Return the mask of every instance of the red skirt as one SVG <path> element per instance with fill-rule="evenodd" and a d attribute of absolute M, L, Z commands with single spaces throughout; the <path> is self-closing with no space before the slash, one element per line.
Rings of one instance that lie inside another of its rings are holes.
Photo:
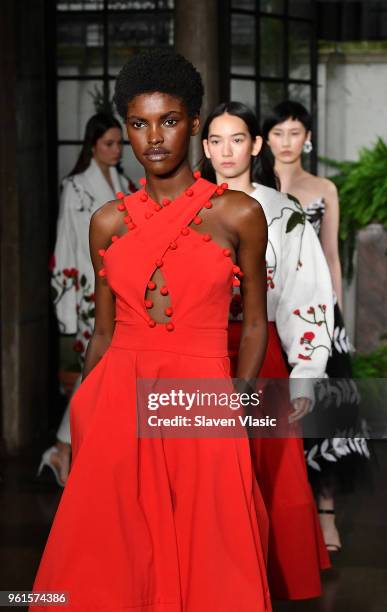
<path fill-rule="evenodd" d="M 268 579 L 272 598 L 292 600 L 313 598 L 321 595 L 321 585 L 320 570 L 330 568 L 330 562 L 319 523 L 315 501 L 308 480 L 302 439 L 250 439 L 250 444 L 255 472 L 268 511 L 270 526 L 268 568 Z M 284 378 L 289 376 L 275 324 L 270 322 L 268 326 L 268 346 L 263 364 L 259 374 L 260 378 Z M 229 322 L 229 352 L 231 363 L 232 375 L 235 375 L 242 323 L 238 322 Z"/>

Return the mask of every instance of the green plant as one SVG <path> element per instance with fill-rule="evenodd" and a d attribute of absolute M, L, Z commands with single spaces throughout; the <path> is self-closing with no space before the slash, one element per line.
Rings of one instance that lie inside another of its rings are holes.
<path fill-rule="evenodd" d="M 383 344 L 373 351 L 366 354 L 356 354 L 353 358 L 353 378 L 383 378 L 387 377 L 387 344 Z"/>
<path fill-rule="evenodd" d="M 338 173 L 330 177 L 339 190 L 341 218 L 340 225 L 340 249 L 342 258 L 344 275 L 350 280 L 353 273 L 352 261 L 357 231 L 373 222 L 380 223 L 385 226 L 387 225 L 387 145 L 380 137 L 373 148 L 364 148 L 360 151 L 359 160 L 350 162 L 341 162 L 321 157 L 322 162 L 337 169 Z"/>
<path fill-rule="evenodd" d="M 94 85 L 94 91 L 87 91 L 93 101 L 95 113 L 103 112 L 107 112 L 114 115 L 114 109 L 113 98 L 110 100 L 106 100 L 105 95 L 103 90 L 96 85 Z"/>

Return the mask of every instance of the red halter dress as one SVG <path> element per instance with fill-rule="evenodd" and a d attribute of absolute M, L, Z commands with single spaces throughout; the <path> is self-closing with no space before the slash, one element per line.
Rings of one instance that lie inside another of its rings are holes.
<path fill-rule="evenodd" d="M 271 612 L 265 567 L 268 532 L 267 514 L 252 467 L 248 438 L 196 439 L 139 438 L 136 434 L 136 378 L 230 378 L 227 339 L 228 314 L 234 273 L 229 251 L 194 229 L 201 223 L 200 211 L 211 207 L 217 186 L 199 178 L 182 196 L 161 206 L 153 201 L 143 189 L 125 198 L 118 208 L 125 217 L 128 231 L 112 243 L 102 255 L 104 263 L 99 275 L 105 276 L 116 298 L 115 329 L 111 345 L 77 390 L 71 402 L 72 468 L 57 511 L 34 584 L 34 591 L 67 591 L 70 602 L 64 609 L 74 612 Z M 157 323 L 152 317 L 152 300 L 145 297 L 147 287 L 156 269 L 163 275 L 164 285 L 151 288 L 169 296 L 168 323 Z M 54 606 L 31 605 L 30 610 L 54 610 Z"/>

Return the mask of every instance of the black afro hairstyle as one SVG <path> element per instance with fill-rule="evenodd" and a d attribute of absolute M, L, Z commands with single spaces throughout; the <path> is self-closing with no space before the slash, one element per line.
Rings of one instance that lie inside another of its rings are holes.
<path fill-rule="evenodd" d="M 204 90 L 200 74 L 192 64 L 181 55 L 168 50 L 158 50 L 154 49 L 137 54 L 124 65 L 119 74 L 116 81 L 114 100 L 119 114 L 126 122 L 128 103 L 136 96 L 145 93 L 159 92 L 175 96 L 181 99 L 186 106 L 189 116 L 193 117 L 200 112 Z"/>

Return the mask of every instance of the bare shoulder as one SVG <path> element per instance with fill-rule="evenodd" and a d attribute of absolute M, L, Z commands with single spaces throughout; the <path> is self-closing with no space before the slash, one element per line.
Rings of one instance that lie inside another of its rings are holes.
<path fill-rule="evenodd" d="M 324 177 L 320 177 L 312 175 L 309 176 L 313 177 L 314 189 L 323 196 L 326 200 L 330 201 L 333 199 L 337 199 L 337 189 L 334 183 L 329 179 Z"/>
<path fill-rule="evenodd" d="M 225 215 L 229 222 L 244 223 L 265 223 L 265 216 L 262 208 L 260 204 L 256 199 L 251 197 L 243 192 L 232 190 L 227 190 L 223 195 L 218 197 L 216 201 L 220 204 L 222 211 L 222 215 Z"/>
<path fill-rule="evenodd" d="M 108 229 L 116 224 L 118 219 L 122 216 L 116 207 L 121 203 L 121 200 L 113 200 L 108 202 L 103 205 L 92 214 L 91 219 L 91 225 L 96 228 L 104 229 L 104 228 Z"/>
<path fill-rule="evenodd" d="M 338 193 L 336 185 L 330 179 L 326 178 L 320 178 L 322 185 L 324 189 L 324 193 L 328 199 L 337 198 Z"/>
<path fill-rule="evenodd" d="M 98 242 L 105 244 L 110 242 L 112 236 L 116 231 L 122 219 L 122 214 L 117 207 L 122 201 L 120 200 L 112 200 L 103 205 L 92 214 L 90 222 L 90 234 L 95 236 L 98 238 Z"/>

